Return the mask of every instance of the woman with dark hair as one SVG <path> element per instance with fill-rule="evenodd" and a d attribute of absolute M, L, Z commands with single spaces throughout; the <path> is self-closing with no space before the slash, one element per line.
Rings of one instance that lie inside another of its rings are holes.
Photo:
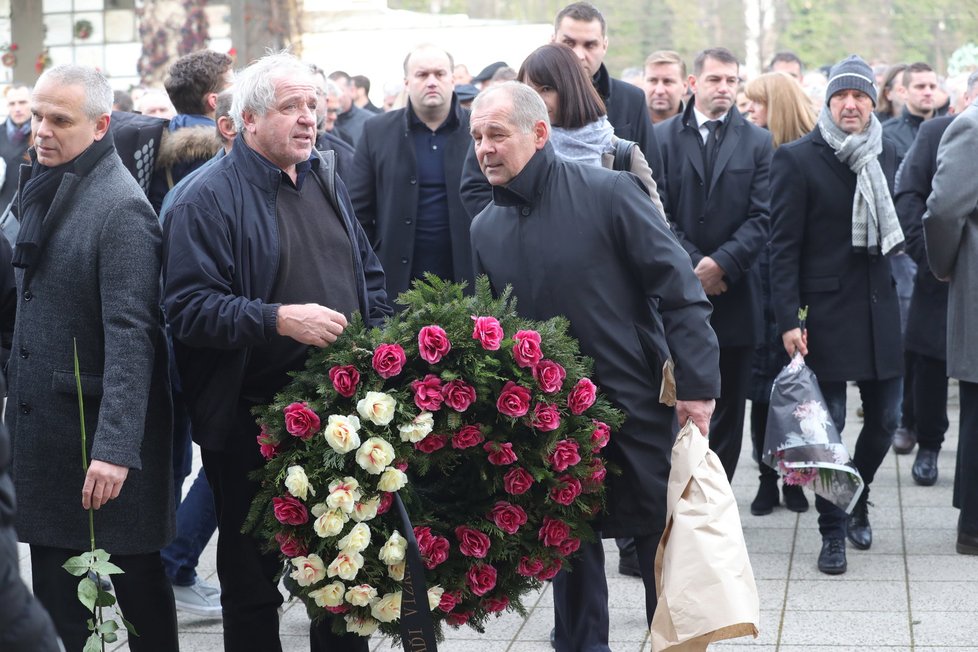
<path fill-rule="evenodd" d="M 885 74 L 882 88 L 879 89 L 876 115 L 881 123 L 901 114 L 905 103 L 904 95 L 906 91 L 903 85 L 903 74 L 908 64 L 897 64 L 890 67 Z"/>
<path fill-rule="evenodd" d="M 525 59 L 516 78 L 535 89 L 540 95 L 547 107 L 551 125 L 550 142 L 559 156 L 573 162 L 597 165 L 613 169 L 618 140 L 606 115 L 606 107 L 572 50 L 565 45 L 553 43 L 539 47 Z M 632 148 L 629 171 L 639 177 L 659 212 L 664 216 L 664 212 L 650 168 L 638 144 Z"/>

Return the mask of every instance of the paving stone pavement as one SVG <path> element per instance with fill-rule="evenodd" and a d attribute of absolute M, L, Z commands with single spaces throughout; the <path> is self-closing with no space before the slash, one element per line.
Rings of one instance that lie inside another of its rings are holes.
<path fill-rule="evenodd" d="M 915 455 L 888 455 L 874 479 L 870 512 L 874 533 L 873 548 L 864 552 L 848 547 L 848 573 L 833 578 L 817 572 L 816 559 L 820 546 L 815 509 L 799 515 L 780 507 L 764 518 L 750 515 L 749 506 L 757 487 L 756 463 L 751 459 L 749 433 L 745 433 L 742 453 L 733 485 L 760 597 L 760 634 L 757 639 L 741 638 L 710 645 L 715 652 L 819 652 L 949 652 L 978 651 L 978 558 L 955 554 L 957 512 L 951 505 L 958 418 L 956 385 L 952 387 L 949 407 L 951 427 L 939 459 L 940 478 L 934 487 L 917 487 L 909 474 Z M 449 630 L 439 652 L 548 652 L 553 600 L 549 585 L 524 601 L 530 613 L 526 619 L 509 612 L 492 621 L 483 635 L 467 628 Z M 610 646 L 614 652 L 649 652 L 651 648 L 645 628 L 641 581 L 617 574 L 617 552 L 612 541 L 606 542 L 611 622 Z M 213 652 L 222 648 L 221 621 L 179 613 L 181 651 Z M 286 603 L 281 630 L 284 652 L 307 652 L 307 618 L 300 603 Z M 861 421 L 856 414 L 858 390 L 850 386 L 847 425 L 843 435 L 851 451 Z M 201 560 L 198 572 L 211 583 L 217 583 L 213 539 Z M 21 546 L 21 573 L 29 582 L 29 556 L 26 546 Z M 371 651 L 392 650 L 389 640 L 373 637 Z M 109 649 L 129 650 L 124 641 Z"/>

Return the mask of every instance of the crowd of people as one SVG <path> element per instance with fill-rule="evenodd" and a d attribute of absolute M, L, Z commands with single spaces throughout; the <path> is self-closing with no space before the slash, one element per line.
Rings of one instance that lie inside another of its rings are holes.
<path fill-rule="evenodd" d="M 816 567 L 830 576 L 847 572 L 846 547 L 873 545 L 868 498 L 875 473 L 891 447 L 902 455 L 917 449 L 912 479 L 925 487 L 937 482 L 937 458 L 947 430 L 947 379 L 960 382 L 961 418 L 953 501 L 959 510 L 957 553 L 978 555 L 978 310 L 974 306 L 978 189 L 967 174 L 978 136 L 978 71 L 943 96 L 937 73 L 925 63 L 873 68 L 857 54 L 807 74 L 797 56 L 779 52 L 765 73 L 747 80 L 736 56 L 724 47 L 704 48 L 689 64 L 672 50 L 653 52 L 633 84 L 611 76 L 604 61 L 609 45 L 605 19 L 594 5 L 575 1 L 556 14 L 553 37 L 514 69 L 498 61 L 474 76 L 436 44 L 405 53 L 402 85 L 385 89 L 382 108 L 371 104 L 369 79 L 308 64 L 287 53 L 270 54 L 238 70 L 229 56 L 205 50 L 181 57 L 169 67 L 163 89 L 115 93 L 99 71 L 73 64 L 47 69 L 33 87 L 10 86 L 0 148 L 6 171 L 0 189 L 0 330 L 5 331 L 8 439 L 0 432 L 0 596 L 10 596 L 0 620 L 0 649 L 80 651 L 90 633 L 65 560 L 89 548 L 87 509 L 98 510 L 97 541 L 126 573 L 112 578 L 120 606 L 140 633 L 129 641 L 131 650 L 178 650 L 176 609 L 223 618 L 225 650 L 279 650 L 280 558 L 241 529 L 258 487 L 250 474 L 263 464 L 251 409 L 272 400 L 313 347 L 329 347 L 356 313 L 375 326 L 398 310 L 397 297 L 426 272 L 460 282 L 485 273 L 496 292 L 510 285 L 522 315 L 533 320 L 565 315 L 602 388 L 628 418 L 606 451 L 622 473 L 608 476 L 608 509 L 599 516 L 602 535 L 618 541 L 620 572 L 642 577 L 649 623 L 656 606 L 653 558 L 663 530 L 671 445 L 678 426 L 692 419 L 733 479 L 741 449 L 748 399 L 754 455 L 761 460 L 773 377 L 797 353 L 817 376 L 829 416 L 840 433 L 845 425 L 847 384 L 858 384 L 863 422 L 851 458 L 867 486 L 850 514 L 816 495 L 822 544 Z M 600 542 L 583 545 L 570 570 L 554 578 L 555 620 L 552 642 L 558 651 L 610 651 L 604 551 Z M 753 515 L 810 508 L 806 493 L 761 463 Z M 367 650 L 366 638 L 336 635 L 328 613 L 309 627 L 312 650 Z M 92 464 L 81 471 L 72 342 L 76 342 Z M 216 529 L 219 589 L 196 576 L 197 561 Z M 17 580 L 15 538 L 30 545 L 34 601 Z M 194 442 L 200 447 L 203 467 L 184 496 Z"/>

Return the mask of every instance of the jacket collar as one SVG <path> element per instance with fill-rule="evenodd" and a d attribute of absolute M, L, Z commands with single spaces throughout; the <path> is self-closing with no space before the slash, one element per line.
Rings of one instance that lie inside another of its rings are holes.
<path fill-rule="evenodd" d="M 900 118 L 906 123 L 912 126 L 916 131 L 925 120 L 922 116 L 918 116 L 911 113 L 907 107 L 904 107 Z M 935 109 L 934 118 L 938 115 Z"/>
<path fill-rule="evenodd" d="M 693 96 L 685 104 L 682 111 L 681 123 L 683 127 L 690 127 L 695 130 L 700 129 L 694 114 L 695 96 Z M 726 130 L 745 124 L 745 120 L 736 107 L 732 105 L 723 121 L 723 129 Z"/>
<path fill-rule="evenodd" d="M 606 103 L 611 99 L 612 91 L 612 79 L 607 70 L 606 66 L 602 63 L 598 70 L 592 78 L 592 83 L 599 94 Z"/>
<path fill-rule="evenodd" d="M 239 133 L 228 157 L 232 165 L 237 169 L 248 182 L 266 191 L 277 191 L 284 172 L 279 168 L 252 149 L 246 142 L 243 135 Z M 318 170 L 322 161 L 319 153 L 314 147 L 309 160 L 314 171 Z"/>
<path fill-rule="evenodd" d="M 552 146 L 548 141 L 542 149 L 537 151 L 526 164 L 522 171 L 505 186 L 493 186 L 493 202 L 498 206 L 534 205 L 542 194 L 545 185 L 556 160 L 556 156 Z"/>
<path fill-rule="evenodd" d="M 461 123 L 461 117 L 460 113 L 463 109 L 459 106 L 458 98 L 453 90 L 451 101 L 451 107 L 447 117 L 439 129 L 440 131 L 444 126 L 453 131 L 458 128 Z M 409 99 L 404 111 L 404 124 L 405 132 L 409 132 L 416 124 L 427 129 L 427 127 L 417 116 Z"/>

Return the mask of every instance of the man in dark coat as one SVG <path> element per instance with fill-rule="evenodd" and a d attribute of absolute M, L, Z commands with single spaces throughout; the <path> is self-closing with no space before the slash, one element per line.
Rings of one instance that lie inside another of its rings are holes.
<path fill-rule="evenodd" d="M 603 537 L 634 536 L 646 594 L 646 611 L 649 622 L 656 607 L 653 562 L 657 543 L 665 524 L 665 501 L 675 417 L 683 424 L 690 418 L 707 435 L 714 397 L 719 393 L 718 348 L 709 321 L 710 306 L 685 254 L 635 177 L 594 166 L 577 165 L 558 158 L 548 141 L 550 130 L 546 107 L 536 92 L 521 83 L 509 82 L 485 90 L 474 102 L 471 130 L 484 174 L 493 185 L 493 202 L 472 222 L 472 245 L 476 273 L 486 273 L 495 291 L 511 285 L 522 315 L 533 320 L 565 315 L 583 353 L 595 359 L 595 379 L 611 400 L 628 414 L 624 427 L 612 436 L 607 455 L 623 472 L 609 477 L 607 509 L 601 520 Z M 607 591 L 601 542 L 584 545 L 571 573 L 563 572 L 554 579 L 557 650 L 608 651 Z M 652 340 L 656 308 L 660 314 L 675 365 L 678 402 L 675 411 L 657 402 L 663 363 Z"/>
<path fill-rule="evenodd" d="M 848 523 L 845 512 L 820 496 L 815 498 L 823 544 L 817 565 L 827 575 L 846 572 L 845 536 L 862 550 L 873 543 L 867 508 L 868 492 L 876 471 L 886 454 L 896 423 L 902 371 L 901 337 L 897 299 L 886 254 L 902 243 L 903 238 L 890 196 L 897 164 L 896 148 L 882 137 L 882 129 L 873 112 L 876 96 L 872 71 L 862 59 L 853 55 L 833 67 L 826 94 L 827 100 L 816 129 L 800 139 L 777 148 L 772 166 L 771 288 L 775 316 L 788 355 L 800 352 L 816 375 L 830 416 L 840 433 L 845 425 L 846 381 L 857 381 L 862 398 L 865 419 L 852 458 L 866 485 Z M 799 308 L 808 307 L 807 332 L 799 328 Z"/>
<path fill-rule="evenodd" d="M 27 162 L 25 156 L 28 148 L 31 129 L 31 116 L 29 106 L 31 91 L 30 87 L 16 84 L 7 88 L 4 95 L 7 106 L 7 117 L 0 126 L 0 156 L 5 164 L 5 175 L 0 186 L 0 214 L 6 209 L 17 189 L 19 165 Z"/>
<path fill-rule="evenodd" d="M 772 150 L 771 133 L 747 122 L 733 105 L 740 76 L 738 60 L 727 49 L 715 48 L 698 53 L 689 82 L 695 94 L 683 113 L 656 125 L 666 176 L 666 208 L 714 309 L 711 321 L 721 347 L 720 366 L 723 388 L 711 425 L 710 447 L 719 457 L 729 478 L 733 478 L 741 448 L 753 350 L 761 340 L 763 322 L 760 280 L 756 262 L 768 238 L 769 216 L 769 173 Z"/>
<path fill-rule="evenodd" d="M 374 117 L 366 123 L 354 159 L 354 170 L 348 182 L 355 212 L 384 266 L 388 297 L 394 298 L 409 288 L 411 281 L 429 271 L 444 279 L 473 282 L 469 236 L 470 218 L 462 205 L 459 190 L 463 162 L 472 145 L 469 133 L 469 112 L 459 107 L 452 80 L 453 60 L 447 52 L 431 46 L 423 46 L 409 53 L 404 62 L 405 85 L 408 93 L 407 107 Z"/>

